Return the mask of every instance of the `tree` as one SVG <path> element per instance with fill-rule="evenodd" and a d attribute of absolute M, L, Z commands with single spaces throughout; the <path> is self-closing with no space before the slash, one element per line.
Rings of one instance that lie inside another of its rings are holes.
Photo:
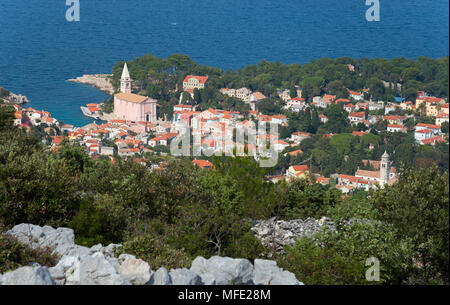
<path fill-rule="evenodd" d="M 366 87 L 369 88 L 369 92 L 372 97 L 377 100 L 381 100 L 385 98 L 385 89 L 386 89 L 383 83 L 376 77 L 371 77 L 366 83 Z"/>
<path fill-rule="evenodd" d="M 388 186 L 381 190 L 377 191 L 371 199 L 371 203 L 378 211 L 380 220 L 391 224 L 395 227 L 398 238 L 410 238 L 416 254 L 414 258 L 418 265 L 417 275 L 426 283 L 437 281 L 448 283 L 449 253 L 449 179 L 448 172 L 441 174 L 436 167 L 430 167 L 417 170 L 407 170 L 401 174 L 397 183 L 392 186 Z"/>
<path fill-rule="evenodd" d="M 346 88 L 341 80 L 334 80 L 334 81 L 329 82 L 326 88 L 328 94 L 336 95 L 337 98 L 347 98 L 348 96 L 348 92 Z"/>
<path fill-rule="evenodd" d="M 350 125 L 348 119 L 347 120 L 348 114 L 341 106 L 342 105 L 334 104 L 328 108 L 327 117 L 328 115 L 328 121 L 325 125 L 325 128 L 330 132 L 335 133 L 339 133 L 344 132 L 348 130 Z"/>
<path fill-rule="evenodd" d="M 441 131 L 446 134 L 450 133 L 449 132 L 449 122 L 447 121 L 445 122 L 443 122 L 441 126 Z"/>

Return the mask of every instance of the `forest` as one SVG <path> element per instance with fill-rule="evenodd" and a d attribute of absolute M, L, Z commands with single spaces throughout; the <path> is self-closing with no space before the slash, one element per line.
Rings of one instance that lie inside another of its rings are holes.
<path fill-rule="evenodd" d="M 171 119 L 173 106 L 179 102 L 182 86 L 182 82 L 186 75 L 207 75 L 209 79 L 207 88 L 198 91 L 195 98 L 191 103 L 199 105 L 200 110 L 206 109 L 210 107 L 228 110 L 248 111 L 246 105 L 239 100 L 223 96 L 218 90 L 225 87 L 238 89 L 242 87 L 246 87 L 253 91 L 260 91 L 274 104 L 280 101 L 278 97 L 278 89 L 285 89 L 295 90 L 296 85 L 302 87 L 302 97 L 310 101 L 314 96 L 326 94 L 334 94 L 339 98 L 348 98 L 348 89 L 357 91 L 369 87 L 368 95 L 375 100 L 394 101 L 394 97 L 401 96 L 407 100 L 414 101 L 417 96 L 417 91 L 421 90 L 438 97 L 447 97 L 449 93 L 449 80 L 448 76 L 449 62 L 449 56 L 437 59 L 428 58 L 422 56 L 415 60 L 403 58 L 385 59 L 355 59 L 344 57 L 335 59 L 325 58 L 314 60 L 307 64 L 285 64 L 278 62 L 270 62 L 263 60 L 257 64 L 247 66 L 234 70 L 225 70 L 198 64 L 187 55 L 173 54 L 164 59 L 148 54 L 127 62 L 136 91 L 144 95 L 157 99 L 160 103 L 159 113 Z M 113 84 L 117 89 L 122 71 L 125 62 L 119 62 L 112 68 L 113 78 Z M 111 105 L 112 100 L 109 100 L 109 110 L 112 110 Z"/>

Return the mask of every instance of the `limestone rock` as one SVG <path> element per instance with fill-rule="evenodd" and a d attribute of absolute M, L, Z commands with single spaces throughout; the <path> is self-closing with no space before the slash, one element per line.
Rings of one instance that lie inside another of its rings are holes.
<path fill-rule="evenodd" d="M 202 277 L 203 282 L 207 285 L 215 284 L 216 285 L 242 285 L 253 284 L 252 277 L 253 279 L 253 265 L 246 259 L 236 259 L 225 257 L 214 256 L 207 260 L 202 257 L 197 257 L 193 262 L 190 270 L 196 273 Z"/>
<path fill-rule="evenodd" d="M 107 260 L 103 254 L 99 253 L 95 253 L 94 255 L 90 256 L 83 257 L 79 265 L 79 283 L 85 285 L 130 285 L 130 282 L 117 271 L 111 263 Z"/>
<path fill-rule="evenodd" d="M 254 264 L 254 275 L 253 282 L 257 285 L 302 285 L 304 284 L 298 281 L 293 273 L 284 270 L 278 267 L 276 262 L 269 260 L 255 259 Z"/>
<path fill-rule="evenodd" d="M 203 283 L 201 277 L 194 272 L 188 269 L 184 268 L 182 269 L 174 269 L 169 272 L 170 276 L 172 280 L 172 284 L 175 285 L 202 285 Z"/>
<path fill-rule="evenodd" d="M 124 260 L 118 268 L 118 272 L 123 276 L 131 283 L 135 285 L 143 285 L 149 281 L 152 271 L 149 265 L 144 261 L 140 259 L 132 258 Z"/>
<path fill-rule="evenodd" d="M 22 243 L 27 245 L 34 249 L 39 248 L 37 247 L 44 248 L 49 247 L 53 249 L 53 253 L 62 256 L 66 255 L 79 256 L 89 255 L 89 249 L 85 247 L 74 244 L 74 231 L 69 228 L 61 228 L 55 229 L 49 226 L 40 227 L 40 226 L 29 224 L 20 224 L 15 226 L 10 230 L 5 233 L 8 234 L 18 239 Z"/>
<path fill-rule="evenodd" d="M 151 275 L 150 280 L 145 284 L 148 285 L 170 285 L 172 284 L 172 280 L 170 275 L 166 268 L 162 267 L 156 271 L 156 272 Z"/>
<path fill-rule="evenodd" d="M 4 274 L 1 278 L 2 285 L 55 285 L 55 283 L 52 279 L 49 270 L 45 267 L 38 266 L 34 267 L 29 266 L 25 266 Z"/>
<path fill-rule="evenodd" d="M 283 247 L 287 245 L 295 245 L 296 240 L 304 236 L 311 237 L 320 231 L 324 228 L 327 228 L 333 231 L 335 230 L 335 225 L 331 219 L 323 217 L 319 220 L 312 218 L 307 218 L 305 221 L 300 219 L 288 221 L 278 220 L 275 217 L 268 220 L 260 221 L 254 221 L 251 229 L 255 235 L 261 242 L 264 246 L 279 252 L 282 252 Z"/>

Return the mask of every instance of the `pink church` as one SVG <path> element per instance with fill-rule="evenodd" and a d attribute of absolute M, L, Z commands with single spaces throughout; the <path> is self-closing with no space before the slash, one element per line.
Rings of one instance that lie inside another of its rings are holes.
<path fill-rule="evenodd" d="M 122 72 L 121 83 L 121 92 L 114 96 L 114 114 L 119 119 L 124 119 L 130 121 L 136 121 L 156 122 L 157 118 L 157 101 L 148 97 L 143 96 L 131 93 L 131 80 L 126 63 Z"/>

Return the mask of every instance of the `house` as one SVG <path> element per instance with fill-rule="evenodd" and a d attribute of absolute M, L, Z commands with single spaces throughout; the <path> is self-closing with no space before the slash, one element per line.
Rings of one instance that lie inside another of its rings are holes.
<path fill-rule="evenodd" d="M 362 93 L 350 90 L 348 90 L 349 96 L 351 98 L 355 100 L 355 101 L 359 101 L 364 99 L 364 97 Z"/>
<path fill-rule="evenodd" d="M 440 136 L 433 136 L 433 137 L 422 140 L 421 140 L 420 144 L 423 145 L 428 145 L 426 144 L 433 145 L 436 143 L 443 143 L 448 142 L 445 139 Z"/>
<path fill-rule="evenodd" d="M 138 148 L 122 148 L 118 150 L 118 155 L 121 156 L 126 157 L 133 156 L 140 153 L 140 149 Z"/>
<path fill-rule="evenodd" d="M 187 75 L 184 80 L 183 83 L 183 90 L 189 92 L 189 93 L 193 92 L 194 89 L 204 89 L 206 85 L 208 80 L 208 76 L 203 76 Z"/>
<path fill-rule="evenodd" d="M 353 191 L 353 187 L 348 185 L 336 185 L 335 187 L 340 190 L 340 191 L 346 195 L 352 192 Z"/>
<path fill-rule="evenodd" d="M 110 156 L 114 155 L 115 151 L 115 148 L 113 147 L 101 146 L 100 149 L 100 155 L 109 156 Z"/>
<path fill-rule="evenodd" d="M 383 109 L 384 107 L 384 102 L 382 101 L 377 101 L 379 102 L 374 103 L 376 102 L 369 102 L 368 109 L 369 107 L 369 111 L 378 111 Z"/>
<path fill-rule="evenodd" d="M 280 99 L 286 102 L 287 102 L 291 100 L 290 91 L 289 89 L 283 89 L 278 92 L 278 97 L 279 95 Z"/>
<path fill-rule="evenodd" d="M 421 130 L 416 130 L 414 134 L 416 142 L 420 143 L 424 140 L 429 139 L 434 137 L 434 131 L 430 129 L 419 129 Z"/>
<path fill-rule="evenodd" d="M 203 169 L 214 169 L 214 166 L 210 161 L 206 160 L 193 160 L 192 163 L 197 166 L 198 166 Z"/>
<path fill-rule="evenodd" d="M 383 117 L 383 120 L 387 120 L 389 123 L 390 124 L 402 124 L 407 118 L 406 116 L 390 115 Z"/>
<path fill-rule="evenodd" d="M 357 123 L 361 121 L 365 120 L 365 112 L 351 112 L 348 117 L 350 121 L 352 124 Z"/>
<path fill-rule="evenodd" d="M 445 122 L 449 123 L 449 115 L 444 113 L 443 113 L 436 115 L 436 125 L 442 126 L 441 125 Z"/>
<path fill-rule="evenodd" d="M 338 98 L 340 99 L 335 100 L 335 104 L 343 103 L 347 104 L 351 103 L 351 100 L 342 98 Z"/>
<path fill-rule="evenodd" d="M 400 132 L 405 133 L 407 132 L 406 128 L 402 125 L 396 124 L 388 124 L 387 129 L 388 132 Z"/>
<path fill-rule="evenodd" d="M 235 95 L 235 97 L 242 100 L 246 102 L 248 102 L 250 101 L 250 97 L 252 93 L 250 89 L 243 87 L 241 88 L 236 90 Z"/>
<path fill-rule="evenodd" d="M 149 145 L 153 147 L 156 146 L 167 146 L 171 140 L 175 138 L 179 134 L 175 133 L 167 133 L 153 138 L 148 141 Z"/>
<path fill-rule="evenodd" d="M 307 132 L 303 132 L 299 131 L 291 134 L 291 136 L 290 140 L 298 144 L 305 139 L 310 137 L 311 135 L 311 134 Z"/>
<path fill-rule="evenodd" d="M 295 156 L 303 154 L 303 151 L 301 149 L 297 149 L 299 150 L 292 151 L 284 154 L 284 156 L 287 156 L 288 155 L 292 157 L 296 157 Z"/>
<path fill-rule="evenodd" d="M 319 118 L 321 122 L 322 123 L 327 123 L 328 121 L 328 119 L 326 115 L 322 114 L 318 116 L 320 117 Z"/>
<path fill-rule="evenodd" d="M 290 166 L 286 172 L 286 177 L 291 178 L 299 178 L 303 179 L 308 177 L 307 176 L 309 175 L 309 169 L 308 165 L 292 165 L 294 166 Z"/>
<path fill-rule="evenodd" d="M 348 104 L 344 106 L 344 110 L 348 112 L 349 113 L 356 111 L 354 110 L 359 110 L 356 108 L 358 107 L 352 104 Z"/>
<path fill-rule="evenodd" d="M 320 177 L 317 178 L 316 182 L 323 185 L 329 185 L 330 182 L 330 178 L 328 178 L 320 176 Z"/>
<path fill-rule="evenodd" d="M 275 151 L 279 152 L 283 151 L 286 147 L 289 147 L 289 144 L 282 140 L 277 140 L 273 143 L 274 145 L 274 147 Z"/>
<path fill-rule="evenodd" d="M 415 126 L 415 130 L 418 131 L 426 129 L 432 130 L 435 133 L 441 133 L 441 126 L 432 124 L 419 123 Z"/>
<path fill-rule="evenodd" d="M 284 115 L 273 115 L 271 118 L 271 122 L 277 124 L 282 124 L 287 123 L 287 117 Z"/>
<path fill-rule="evenodd" d="M 360 179 L 360 178 L 354 176 L 342 174 L 340 174 L 337 179 L 338 185 L 343 186 L 348 186 L 357 187 L 357 184 Z"/>
<path fill-rule="evenodd" d="M 289 100 L 286 105 L 286 108 L 294 112 L 298 112 L 304 108 L 306 106 L 305 99 L 298 97 L 296 97 Z"/>
<path fill-rule="evenodd" d="M 250 96 L 250 102 L 254 102 L 259 101 L 267 98 L 266 97 L 266 96 L 260 92 L 256 91 L 258 92 L 253 92 Z"/>
<path fill-rule="evenodd" d="M 392 104 L 388 105 L 386 105 L 385 108 L 385 114 L 387 114 L 391 112 L 395 112 L 398 107 L 399 109 L 399 106 Z"/>
<path fill-rule="evenodd" d="M 336 99 L 336 95 L 331 95 L 325 94 L 322 98 L 325 104 L 329 105 Z"/>

